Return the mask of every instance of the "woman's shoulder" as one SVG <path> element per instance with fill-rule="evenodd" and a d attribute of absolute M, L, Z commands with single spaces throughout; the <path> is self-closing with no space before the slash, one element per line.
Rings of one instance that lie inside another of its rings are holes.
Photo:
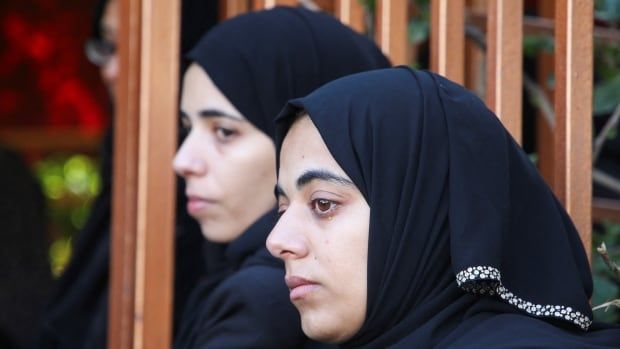
<path fill-rule="evenodd" d="M 290 304 L 288 296 L 289 292 L 284 280 L 284 270 L 282 269 L 267 265 L 252 265 L 240 269 L 236 271 L 229 276 L 217 287 L 216 292 L 229 295 L 233 292 L 236 297 L 247 298 L 253 302 L 260 296 L 267 296 L 280 298 Z"/>
<path fill-rule="evenodd" d="M 287 287 L 284 283 L 284 271 L 268 266 L 257 265 L 243 268 L 230 275 L 225 279 L 207 296 L 203 300 L 195 328 L 196 342 L 197 347 L 247 347 L 260 348 L 264 347 L 293 348 L 297 347 L 306 340 L 301 330 L 299 315 L 289 300 Z"/>

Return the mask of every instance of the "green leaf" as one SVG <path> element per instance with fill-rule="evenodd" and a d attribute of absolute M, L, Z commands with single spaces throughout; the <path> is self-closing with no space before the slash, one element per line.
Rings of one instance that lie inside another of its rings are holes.
<path fill-rule="evenodd" d="M 358 0 L 358 1 L 361 5 L 365 7 L 368 12 L 374 14 L 375 12 L 376 5 L 375 0 Z"/>
<path fill-rule="evenodd" d="M 595 86 L 593 100 L 593 114 L 598 115 L 607 114 L 611 113 L 620 102 L 620 74 L 612 79 L 603 82 Z"/>
<path fill-rule="evenodd" d="M 421 19 L 416 19 L 418 20 L 413 20 L 409 22 L 408 29 L 408 34 L 410 42 L 414 44 L 418 44 L 427 40 L 429 35 L 429 22 Z"/>
<path fill-rule="evenodd" d="M 523 52 L 526 57 L 531 58 L 536 58 L 537 55 L 542 52 L 547 52 L 552 53 L 554 50 L 554 43 L 553 38 L 548 36 L 531 35 L 529 36 L 525 36 L 523 40 Z"/>

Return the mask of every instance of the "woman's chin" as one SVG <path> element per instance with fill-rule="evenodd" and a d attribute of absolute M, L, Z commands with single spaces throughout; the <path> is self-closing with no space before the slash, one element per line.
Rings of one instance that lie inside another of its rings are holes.
<path fill-rule="evenodd" d="M 302 328 L 303 332 L 310 338 L 319 342 L 334 344 L 341 343 L 352 337 L 353 334 L 344 333 L 336 326 L 332 326 L 329 320 L 310 315 L 311 314 L 302 314 L 301 316 Z"/>
<path fill-rule="evenodd" d="M 233 241 L 243 233 L 233 233 L 224 227 L 221 227 L 211 221 L 204 221 L 200 223 L 200 227 L 203 235 L 206 240 L 216 243 L 228 243 Z"/>

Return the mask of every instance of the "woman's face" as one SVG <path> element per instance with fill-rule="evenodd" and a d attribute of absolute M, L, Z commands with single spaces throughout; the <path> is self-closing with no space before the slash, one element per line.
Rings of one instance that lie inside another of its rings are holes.
<path fill-rule="evenodd" d="M 276 181 L 275 170 L 275 150 L 272 140 L 244 117 L 220 91 L 202 68 L 193 63 L 184 76 L 181 108 L 183 127 L 188 129 L 189 133 L 176 154 L 173 165 L 175 172 L 186 179 L 187 211 L 200 223 L 203 234 L 207 239 L 217 242 L 229 242 L 237 238 L 254 222 L 274 206 L 273 189 Z"/>
<path fill-rule="evenodd" d="M 331 155 L 316 128 L 307 115 L 294 123 L 284 140 L 280 157 L 281 163 L 277 190 L 280 219 L 267 240 L 267 246 L 272 255 L 284 260 L 286 269 L 286 282 L 290 290 L 290 299 L 300 312 L 303 331 L 311 338 L 325 342 L 338 343 L 350 338 L 363 326 L 366 310 L 367 286 L 367 259 L 370 209 L 362 195 Z"/>
<path fill-rule="evenodd" d="M 118 2 L 115 0 L 110 0 L 106 3 L 101 23 L 101 33 L 102 39 L 112 44 L 116 47 L 117 43 L 119 24 Z M 116 50 L 100 68 L 100 73 L 105 85 L 112 98 L 115 98 L 116 82 L 118 75 L 119 66 L 118 57 Z"/>

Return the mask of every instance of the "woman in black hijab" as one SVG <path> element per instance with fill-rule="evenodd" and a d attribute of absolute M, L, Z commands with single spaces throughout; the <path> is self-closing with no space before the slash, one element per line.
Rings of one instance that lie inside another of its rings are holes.
<path fill-rule="evenodd" d="M 219 275 L 206 278 L 193 294 L 184 317 L 181 332 L 175 343 L 176 348 L 200 347 L 255 348 L 298 348 L 308 344 L 301 330 L 298 314 L 288 299 L 288 292 L 282 280 L 284 273 L 281 262 L 269 255 L 265 247 L 265 239 L 275 220 L 275 201 L 272 194 L 275 181 L 275 149 L 273 143 L 273 119 L 287 99 L 305 95 L 322 84 L 347 74 L 390 66 L 388 61 L 370 40 L 354 32 L 328 15 L 295 8 L 277 8 L 236 17 L 221 24 L 208 33 L 186 57 L 192 62 L 184 77 L 181 105 L 182 122 L 190 130 L 174 160 L 175 171 L 186 179 L 187 210 L 199 223 L 206 239 L 220 244 L 226 255 L 226 270 Z"/>
<path fill-rule="evenodd" d="M 277 119 L 279 221 L 266 242 L 271 253 L 285 261 L 290 297 L 300 312 L 304 331 L 310 338 L 338 343 L 347 348 L 620 348 L 620 329 L 591 322 L 592 314 L 588 301 L 593 287 L 587 257 L 571 220 L 523 152 L 496 118 L 478 98 L 463 88 L 435 74 L 401 67 L 353 75 L 327 84 L 306 97 L 290 101 Z"/>
<path fill-rule="evenodd" d="M 100 155 L 102 188 L 93 205 L 88 220 L 75 239 L 71 260 L 58 281 L 53 295 L 42 318 L 42 324 L 37 341 L 37 348 L 106 348 L 108 316 L 111 211 L 112 195 L 113 134 L 111 125 L 105 134 Z M 202 237 L 197 226 L 184 210 L 184 196 L 179 195 L 177 200 L 175 232 L 175 249 L 178 253 L 175 258 L 174 311 L 174 326 L 179 322 L 185 301 L 200 276 L 218 268 L 213 258 L 205 262 L 202 253 Z M 114 84 L 118 76 L 117 37 L 119 21 L 118 0 L 98 0 L 95 5 L 93 28 L 87 48 L 87 53 L 92 62 L 99 66 L 102 79 L 108 89 L 113 105 L 114 93 Z M 189 49 L 205 31 L 216 23 L 217 0 L 182 0 L 181 48 Z M 180 179 L 177 183 L 177 193 L 183 193 Z"/>

